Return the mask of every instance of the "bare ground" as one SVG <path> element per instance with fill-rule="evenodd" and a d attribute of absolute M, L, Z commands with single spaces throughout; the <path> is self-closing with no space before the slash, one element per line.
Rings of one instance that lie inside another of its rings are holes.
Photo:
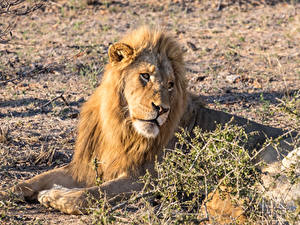
<path fill-rule="evenodd" d="M 300 103 L 299 95 L 300 81 L 300 4 L 275 3 L 271 4 L 251 4 L 246 1 L 242 4 L 228 4 L 236 1 L 225 1 L 220 7 L 217 1 L 176 1 L 109 1 L 105 4 L 96 4 L 88 6 L 82 1 L 52 1 L 41 9 L 27 16 L 17 18 L 17 26 L 10 35 L 0 41 L 0 188 L 7 188 L 21 179 L 27 179 L 41 172 L 68 163 L 72 156 L 76 131 L 77 118 L 80 107 L 100 81 L 103 67 L 107 61 L 107 51 L 109 44 L 116 41 L 129 30 L 143 24 L 161 25 L 178 38 L 186 52 L 185 57 L 190 90 L 203 96 L 209 107 L 220 109 L 266 124 L 278 127 L 300 131 L 299 113 Z M 65 215 L 53 210 L 46 209 L 37 204 L 13 203 L 4 206 L 0 205 L 0 224 L 87 224 L 88 216 L 73 216 Z M 16 18 L 2 16 L 1 20 L 5 23 Z"/>

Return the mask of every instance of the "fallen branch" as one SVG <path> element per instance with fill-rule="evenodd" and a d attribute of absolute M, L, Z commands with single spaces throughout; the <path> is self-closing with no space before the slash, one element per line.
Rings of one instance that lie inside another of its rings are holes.
<path fill-rule="evenodd" d="M 65 104 L 65 105 L 69 106 L 69 104 L 65 98 L 63 96 L 64 93 L 61 93 L 59 96 L 55 97 L 40 107 L 43 112 L 44 110 L 43 109 L 47 106 L 51 104 L 53 102 L 60 98 L 62 99 Z"/>

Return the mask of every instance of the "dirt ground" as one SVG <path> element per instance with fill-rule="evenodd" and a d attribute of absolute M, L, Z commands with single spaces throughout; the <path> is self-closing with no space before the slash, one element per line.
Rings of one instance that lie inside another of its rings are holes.
<path fill-rule="evenodd" d="M 160 25 L 177 37 L 186 53 L 185 58 L 190 90 L 204 97 L 209 107 L 219 109 L 249 118 L 258 122 L 278 127 L 300 131 L 300 92 L 300 4 L 285 3 L 284 1 L 125 1 L 104 1 L 89 5 L 80 0 L 66 1 L 51 1 L 44 7 L 27 16 L 15 18 L 2 16 L 1 23 L 6 23 L 15 19 L 17 25 L 10 35 L 0 40 L 0 188 L 7 188 L 21 179 L 26 179 L 44 171 L 66 164 L 70 161 L 73 152 L 78 114 L 81 105 L 93 91 L 100 81 L 103 68 L 108 59 L 107 52 L 109 44 L 115 42 L 129 30 L 143 24 Z M 16 203 L 3 206 L 0 201 L 0 224 L 87 224 L 88 216 L 69 216 L 50 209 L 46 209 L 38 204 Z"/>

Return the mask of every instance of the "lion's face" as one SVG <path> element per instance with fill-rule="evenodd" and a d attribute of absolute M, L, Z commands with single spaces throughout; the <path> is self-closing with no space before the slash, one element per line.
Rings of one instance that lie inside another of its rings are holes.
<path fill-rule="evenodd" d="M 170 60 L 165 56 L 157 56 L 151 52 L 146 52 L 138 57 L 130 66 L 123 71 L 125 81 L 124 92 L 124 96 L 128 106 L 129 116 L 136 131 L 140 134 L 148 138 L 155 138 L 159 133 L 161 127 L 165 124 L 168 119 L 169 114 L 172 109 L 172 104 L 176 95 L 176 89 L 174 72 Z"/>
<path fill-rule="evenodd" d="M 147 138 L 156 138 L 160 133 L 164 141 L 175 129 L 185 108 L 186 94 L 186 83 L 184 75 L 184 69 L 183 54 L 179 45 L 172 38 L 158 30 L 152 30 L 142 27 L 124 38 L 118 43 L 111 45 L 109 49 L 109 70 L 116 70 L 121 77 L 115 77 L 120 80 L 118 86 L 119 95 L 122 107 L 122 116 L 121 121 L 126 116 L 126 125 L 128 121 L 137 133 Z"/>

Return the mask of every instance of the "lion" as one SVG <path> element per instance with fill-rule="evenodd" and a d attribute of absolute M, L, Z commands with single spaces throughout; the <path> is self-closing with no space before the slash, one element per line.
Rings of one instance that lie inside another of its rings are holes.
<path fill-rule="evenodd" d="M 16 185 L 10 190 L 27 200 L 37 200 L 42 204 L 48 207 L 52 207 L 68 214 L 79 214 L 84 213 L 88 203 L 87 198 L 91 196 L 97 199 L 104 195 L 110 198 L 123 194 L 141 190 L 144 186 L 136 180 L 148 171 L 155 177 L 154 167 L 156 159 L 163 160 L 163 150 L 166 146 L 173 148 L 176 141 L 173 135 L 175 131 L 179 126 L 191 131 L 196 125 L 207 131 L 215 129 L 216 124 L 225 124 L 233 118 L 234 123 L 245 126 L 246 132 L 259 131 L 252 142 L 248 146 L 250 150 L 264 141 L 266 137 L 276 137 L 283 134 L 283 130 L 264 126 L 237 116 L 206 108 L 200 98 L 188 92 L 182 48 L 172 36 L 159 29 L 153 29 L 144 26 L 131 32 L 118 42 L 110 46 L 108 51 L 109 61 L 105 68 L 101 82 L 99 86 L 82 107 L 79 120 L 74 156 L 68 165 L 48 171 Z M 99 186 L 96 185 L 96 177 L 103 183 Z"/>
<path fill-rule="evenodd" d="M 124 193 L 140 190 L 143 186 L 135 181 L 147 171 L 154 172 L 154 164 L 156 157 L 160 157 L 164 148 L 172 136 L 184 111 L 187 100 L 186 81 L 184 71 L 183 51 L 174 38 L 157 29 L 142 27 L 124 37 L 121 41 L 110 46 L 108 52 L 109 60 L 99 86 L 82 107 L 79 120 L 78 131 L 74 155 L 69 165 L 48 171 L 21 183 L 13 187 L 13 192 L 18 193 L 27 200 L 38 200 L 41 204 L 52 207 L 69 214 L 80 214 L 85 206 L 87 194 L 99 198 L 99 190 L 109 198 Z M 100 178 L 103 183 L 100 187 L 95 186 L 96 177 Z M 92 163 L 97 160 L 97 170 Z M 58 189 L 60 185 L 65 188 Z M 52 189 L 53 185 L 59 185 Z"/>

